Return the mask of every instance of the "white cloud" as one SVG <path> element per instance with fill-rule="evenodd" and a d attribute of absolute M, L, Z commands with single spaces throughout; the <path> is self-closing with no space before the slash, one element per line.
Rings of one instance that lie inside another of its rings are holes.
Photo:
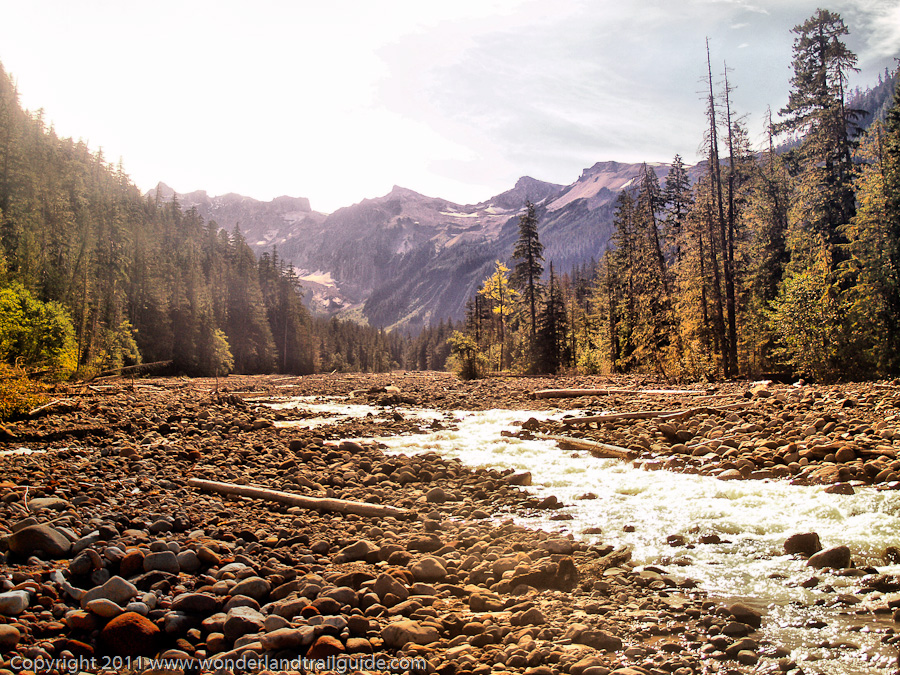
<path fill-rule="evenodd" d="M 216 0 L 158 0 L 153 5 L 103 0 L 75 4 L 68 0 L 0 0 L 0 61 L 17 76 L 24 104 L 44 108 L 60 134 L 85 138 L 114 161 L 122 155 L 126 169 L 145 190 L 162 179 L 180 190 L 235 191 L 262 199 L 287 194 L 309 197 L 314 208 L 329 210 L 389 191 L 393 184 L 458 201 L 479 201 L 508 188 L 520 174 L 567 184 L 598 159 L 667 160 L 677 153 L 693 156 L 704 128 L 702 93 L 706 65 L 705 38 L 709 36 L 715 74 L 728 62 L 736 110 L 750 113 L 751 135 L 768 103 L 776 110 L 787 100 L 793 28 L 817 8 L 819 0 L 634 0 L 457 0 L 448 4 L 412 0 L 305 2 Z M 831 7 L 846 15 L 865 78 L 892 63 L 900 37 L 900 0 L 836 0 Z"/>

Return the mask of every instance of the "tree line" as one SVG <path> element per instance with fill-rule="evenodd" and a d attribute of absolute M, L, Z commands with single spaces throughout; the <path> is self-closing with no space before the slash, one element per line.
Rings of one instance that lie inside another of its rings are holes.
<path fill-rule="evenodd" d="M 647 165 L 615 201 L 614 234 L 604 257 L 595 265 L 558 276 L 551 265 L 546 281 L 534 205 L 528 204 L 521 216 L 512 272 L 501 260 L 469 305 L 465 326 L 450 338 L 458 370 L 469 378 L 506 370 L 553 373 L 564 367 L 584 372 L 652 372 L 671 380 L 784 374 L 826 379 L 893 376 L 900 373 L 900 92 L 897 75 L 887 76 L 895 91 L 879 117 L 863 131 L 865 111 L 852 106 L 847 83 L 858 59 L 843 41 L 849 31 L 839 15 L 822 9 L 794 29 L 793 74 L 788 102 L 774 123 L 769 114 L 766 148 L 753 149 L 741 115 L 734 109 L 727 65 L 718 83 L 707 53 L 705 159 L 692 177 L 679 155 L 675 157 L 662 184 L 654 170 Z"/>
<path fill-rule="evenodd" d="M 257 259 L 238 228 L 226 233 L 213 221 L 205 222 L 195 209 L 184 210 L 176 199 L 168 203 L 141 194 L 120 165 L 114 166 L 84 143 L 58 137 L 41 112 L 29 113 L 21 108 L 13 82 L 0 65 L 0 362 L 59 376 L 89 376 L 137 364 L 161 364 L 167 371 L 195 375 L 279 372 L 301 374 L 325 370 L 383 371 L 403 366 L 409 347 L 408 338 L 344 321 L 312 317 L 302 301 L 302 291 L 295 270 L 272 250 Z"/>

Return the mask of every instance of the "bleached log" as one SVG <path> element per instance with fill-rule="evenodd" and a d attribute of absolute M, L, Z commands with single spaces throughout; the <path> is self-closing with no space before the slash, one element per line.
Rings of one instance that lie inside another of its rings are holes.
<path fill-rule="evenodd" d="M 339 499 L 309 497 L 260 487 L 219 482 L 195 478 L 188 479 L 188 485 L 209 492 L 242 496 L 269 501 L 277 502 L 312 510 L 329 511 L 347 514 L 355 514 L 370 517 L 394 517 L 402 520 L 414 517 L 414 512 L 406 509 L 370 503 Z"/>
<path fill-rule="evenodd" d="M 741 409 L 751 406 L 750 401 L 722 406 L 689 408 L 690 409 L 655 411 L 640 411 L 621 413 L 613 413 L 575 418 L 568 418 L 561 421 L 568 426 L 591 423 L 616 421 L 630 419 L 650 419 L 654 418 L 665 419 L 683 419 L 696 414 L 722 412 Z"/>
<path fill-rule="evenodd" d="M 65 403 L 71 403 L 70 399 L 65 398 L 63 399 L 55 399 L 49 402 L 35 408 L 31 410 L 27 413 L 27 416 L 32 417 L 43 411 L 44 411 L 58 404 Z"/>
<path fill-rule="evenodd" d="M 619 413 L 613 413 L 590 416 L 575 418 L 567 418 L 562 420 L 564 424 L 568 426 L 581 424 L 585 424 L 599 422 L 607 422 L 631 419 L 647 419 L 671 415 L 684 411 L 678 411 L 668 410 L 666 411 L 642 411 Z"/>
<path fill-rule="evenodd" d="M 622 447 L 603 443 L 587 439 L 581 439 L 564 436 L 545 434 L 538 434 L 536 437 L 557 442 L 560 448 L 568 450 L 587 450 L 593 457 L 629 460 L 637 456 L 633 451 Z"/>
<path fill-rule="evenodd" d="M 609 388 L 607 389 L 553 389 L 537 390 L 531 393 L 534 399 L 553 398 L 573 398 L 585 396 L 600 396 L 624 394 L 671 395 L 697 396 L 706 395 L 708 391 L 697 390 L 653 389 L 625 389 Z"/>

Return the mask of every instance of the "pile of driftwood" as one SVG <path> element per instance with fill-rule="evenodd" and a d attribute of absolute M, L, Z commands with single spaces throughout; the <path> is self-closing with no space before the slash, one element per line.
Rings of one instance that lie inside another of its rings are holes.
<path fill-rule="evenodd" d="M 747 407 L 752 404 L 748 401 L 715 406 L 698 406 L 684 409 L 668 410 L 646 410 L 565 418 L 561 421 L 565 427 L 583 426 L 617 421 L 638 419 L 681 420 L 697 414 L 709 414 L 737 410 Z M 712 399 L 718 398 L 708 390 L 678 389 L 638 389 L 608 388 L 606 389 L 549 389 L 533 391 L 531 396 L 535 399 L 556 398 L 575 398 L 587 396 L 604 396 L 625 394 L 659 396 L 694 396 Z M 590 440 L 558 435 L 542 434 L 541 438 L 557 442 L 562 449 L 586 450 L 596 457 L 628 460 L 636 458 L 637 453 L 626 448 Z"/>

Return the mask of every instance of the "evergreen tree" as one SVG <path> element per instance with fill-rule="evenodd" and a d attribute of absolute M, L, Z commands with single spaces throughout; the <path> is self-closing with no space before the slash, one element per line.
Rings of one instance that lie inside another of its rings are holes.
<path fill-rule="evenodd" d="M 855 70 L 856 57 L 841 40 L 849 32 L 839 15 L 820 9 L 808 20 L 795 28 L 792 88 L 788 104 L 781 112 L 784 119 L 777 127 L 781 131 L 803 134 L 801 143 L 787 158 L 794 178 L 787 236 L 787 242 L 791 257 L 781 295 L 776 302 L 772 325 L 781 337 L 784 358 L 796 367 L 814 353 L 823 361 L 814 367 L 806 363 L 803 368 L 819 377 L 834 378 L 841 362 L 848 371 L 859 366 L 853 336 L 849 334 L 847 308 L 841 301 L 850 279 L 838 277 L 837 270 L 847 261 L 845 227 L 855 216 L 852 155 L 858 112 L 847 108 L 845 98 L 847 75 Z M 809 297 L 819 298 L 814 308 L 810 310 Z"/>
<path fill-rule="evenodd" d="M 749 234 L 744 256 L 747 267 L 744 285 L 745 301 L 745 331 L 743 342 L 748 358 L 748 365 L 751 371 L 760 373 L 774 365 L 772 352 L 774 336 L 768 318 L 768 307 L 777 297 L 789 258 L 786 243 L 790 181 L 783 162 L 776 152 L 770 115 L 768 129 L 768 148 L 762 155 L 747 185 L 747 203 L 742 216 Z"/>
<path fill-rule="evenodd" d="M 676 154 L 667 175 L 662 195 L 665 212 L 664 216 L 667 245 L 674 261 L 677 262 L 681 257 L 680 243 L 685 221 L 693 202 L 691 191 L 691 182 L 681 156 Z"/>
<path fill-rule="evenodd" d="M 849 32 L 840 15 L 820 8 L 813 16 L 792 30 L 796 35 L 793 48 L 793 74 L 788 104 L 780 112 L 783 119 L 777 126 L 778 131 L 801 135 L 801 145 L 790 153 L 789 160 L 796 178 L 794 196 L 794 226 L 804 231 L 795 239 L 794 248 L 805 248 L 798 239 L 817 241 L 831 250 L 826 255 L 840 257 L 838 245 L 844 243 L 840 228 L 854 216 L 855 198 L 852 186 L 853 172 L 852 155 L 859 111 L 848 109 L 846 105 L 847 74 L 856 71 L 857 56 L 842 41 Z M 818 256 L 806 250 L 806 255 Z"/>
<path fill-rule="evenodd" d="M 538 329 L 536 347 L 537 356 L 536 363 L 536 371 L 555 375 L 561 367 L 565 344 L 566 324 L 566 309 L 563 296 L 551 261 L 547 297 L 541 309 L 538 319 Z"/>
<path fill-rule="evenodd" d="M 237 226 L 232 234 L 231 262 L 228 281 L 228 318 L 224 329 L 231 347 L 236 372 L 245 373 L 271 372 L 275 367 L 275 346 L 260 287 L 256 259 Z"/>
<path fill-rule="evenodd" d="M 892 107 L 888 110 L 884 124 L 877 122 L 870 127 L 856 154 L 859 163 L 859 173 L 855 183 L 858 204 L 855 216 L 843 230 L 848 240 L 848 258 L 842 266 L 845 278 L 850 281 L 844 293 L 850 316 L 852 334 L 862 339 L 869 367 L 878 373 L 893 374 L 900 372 L 900 84 Z"/>
<path fill-rule="evenodd" d="M 623 190 L 616 199 L 614 221 L 615 230 L 611 239 L 612 247 L 606 254 L 607 286 L 610 308 L 609 318 L 611 335 L 609 341 L 611 350 L 610 359 L 613 372 L 625 371 L 633 366 L 632 358 L 635 348 L 635 332 L 638 322 L 637 310 L 638 306 L 638 289 L 637 276 L 639 265 L 639 249 L 636 222 L 637 218 L 635 201 L 628 191 Z"/>
<path fill-rule="evenodd" d="M 529 332 L 528 351 L 531 359 L 533 358 L 536 341 L 537 325 L 537 311 L 541 290 L 541 278 L 543 274 L 543 246 L 539 240 L 537 219 L 534 206 L 530 201 L 526 201 L 525 210 L 519 217 L 519 236 L 513 252 L 513 259 L 517 261 L 509 281 L 519 293 L 529 312 Z"/>

